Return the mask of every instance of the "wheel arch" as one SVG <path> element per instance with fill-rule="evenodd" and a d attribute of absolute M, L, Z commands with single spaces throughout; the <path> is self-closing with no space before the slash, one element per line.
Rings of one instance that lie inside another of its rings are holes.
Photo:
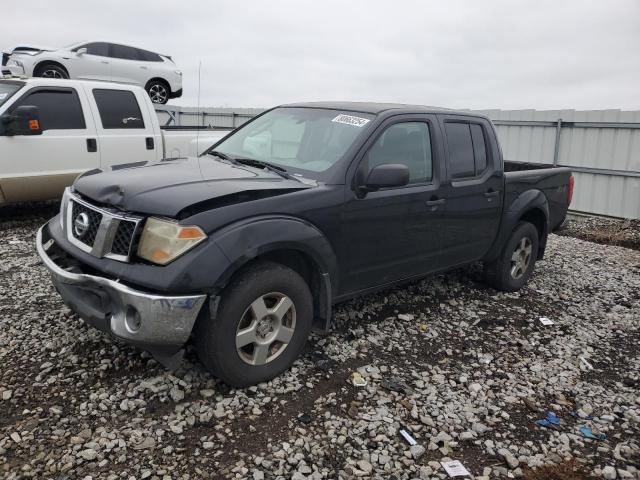
<path fill-rule="evenodd" d="M 35 64 L 33 71 L 34 77 L 38 71 L 39 72 L 41 68 L 42 68 L 46 65 L 54 65 L 63 69 L 67 74 L 68 77 L 69 75 L 69 71 L 65 65 L 60 62 L 55 60 L 45 59 L 44 59 Z"/>
<path fill-rule="evenodd" d="M 231 263 L 214 285 L 214 291 L 222 291 L 230 281 L 252 263 L 267 260 L 284 265 L 300 274 L 305 280 L 313 297 L 314 309 L 314 326 L 324 331 L 329 330 L 332 300 L 337 286 L 336 269 L 337 261 L 333 250 L 327 238 L 313 225 L 301 219 L 290 217 L 263 217 L 258 219 L 242 222 L 215 235 L 214 240 Z"/>
<path fill-rule="evenodd" d="M 505 206 L 503 217 L 499 231 L 495 241 L 490 251 L 485 257 L 485 261 L 491 261 L 498 257 L 505 243 L 509 238 L 511 233 L 520 221 L 527 221 L 533 224 L 538 231 L 539 241 L 538 259 L 542 259 L 546 248 L 547 237 L 549 232 L 549 206 L 547 198 L 541 190 L 527 190 L 519 195 L 509 206 Z"/>
<path fill-rule="evenodd" d="M 144 87 L 145 90 L 147 90 L 152 82 L 156 81 L 158 82 L 162 82 L 167 88 L 170 95 L 172 92 L 170 84 L 168 81 L 161 77 L 153 77 L 147 81 Z"/>

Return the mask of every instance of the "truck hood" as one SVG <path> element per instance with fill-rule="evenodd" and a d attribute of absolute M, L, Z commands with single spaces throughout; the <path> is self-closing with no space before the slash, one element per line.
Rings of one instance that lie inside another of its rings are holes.
<path fill-rule="evenodd" d="M 108 171 L 94 170 L 87 172 L 76 179 L 74 186 L 75 191 L 98 203 L 113 206 L 125 211 L 178 218 L 189 216 L 197 212 L 231 204 L 244 202 L 272 196 L 285 194 L 315 186 L 315 182 L 286 179 L 270 171 L 241 165 L 234 165 L 219 161 L 211 157 L 166 160 L 157 163 L 140 165 L 132 164 L 115 167 Z"/>

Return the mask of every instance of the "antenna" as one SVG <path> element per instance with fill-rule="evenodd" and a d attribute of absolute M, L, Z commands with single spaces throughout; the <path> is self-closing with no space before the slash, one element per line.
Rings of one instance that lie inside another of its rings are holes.
<path fill-rule="evenodd" d="M 199 141 L 200 125 L 196 125 L 196 150 L 195 154 L 198 166 L 199 171 L 201 178 L 205 179 L 204 178 L 201 167 L 201 163 L 199 147 Z M 197 103 L 197 112 L 198 118 L 200 115 L 200 104 L 201 82 L 201 59 L 198 66 L 198 80 Z"/>
<path fill-rule="evenodd" d="M 201 66 L 202 62 L 199 59 L 198 74 L 198 81 L 197 104 L 197 110 L 198 118 L 200 115 L 200 107 L 201 85 Z M 199 147 L 199 140 L 200 126 L 199 124 L 196 133 L 196 156 L 200 156 Z"/>

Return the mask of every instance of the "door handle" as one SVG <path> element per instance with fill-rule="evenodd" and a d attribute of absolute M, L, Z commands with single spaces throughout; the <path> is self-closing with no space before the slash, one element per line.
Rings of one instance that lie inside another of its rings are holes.
<path fill-rule="evenodd" d="M 429 200 L 424 203 L 428 206 L 437 206 L 442 205 L 446 203 L 446 199 L 445 198 L 435 199 L 437 198 L 433 198 Z"/>
<path fill-rule="evenodd" d="M 109 64 L 109 62 L 104 60 L 100 62 L 104 64 Z"/>
<path fill-rule="evenodd" d="M 152 137 L 148 137 L 144 140 L 146 141 L 146 146 L 147 150 L 153 150 L 154 148 L 154 138 Z"/>
<path fill-rule="evenodd" d="M 484 196 L 487 198 L 497 197 L 498 196 L 500 192 L 498 191 L 490 190 L 486 192 L 485 191 Z"/>
<path fill-rule="evenodd" d="M 96 139 L 91 138 L 87 138 L 86 141 L 87 151 L 93 153 L 93 152 L 97 152 L 97 143 Z"/>

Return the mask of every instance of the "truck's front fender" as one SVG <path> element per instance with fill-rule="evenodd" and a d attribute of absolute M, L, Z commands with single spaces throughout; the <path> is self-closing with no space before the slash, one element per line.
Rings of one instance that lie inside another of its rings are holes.
<path fill-rule="evenodd" d="M 230 264 L 226 271 L 217 281 L 215 286 L 224 286 L 235 272 L 245 264 L 255 258 L 270 252 L 278 250 L 296 250 L 312 259 L 321 274 L 328 274 L 335 289 L 336 279 L 336 269 L 337 261 L 333 248 L 323 233 L 312 224 L 302 219 L 285 215 L 266 215 L 258 217 L 246 219 L 228 226 L 218 231 L 211 236 L 211 240 L 215 242 L 228 259 Z"/>
<path fill-rule="evenodd" d="M 503 216 L 498 234 L 492 248 L 486 256 L 484 261 L 491 261 L 496 259 L 500 254 L 505 244 L 519 221 L 525 216 L 531 212 L 539 211 L 544 217 L 540 246 L 542 253 L 546 245 L 546 238 L 549 231 L 549 205 L 546 197 L 542 191 L 536 189 L 532 189 L 513 195 L 515 198 L 506 198 Z"/>
<path fill-rule="evenodd" d="M 337 287 L 337 260 L 331 244 L 321 231 L 312 224 L 302 219 L 284 215 L 267 215 L 244 220 L 221 229 L 210 238 L 228 259 L 230 265 L 217 279 L 213 287 L 213 291 L 220 291 L 241 268 L 252 260 L 262 256 L 270 259 L 273 254 L 286 255 L 293 251 L 301 255 L 312 264 L 313 271 L 309 286 L 314 300 L 314 326 L 323 331 L 327 331 L 330 325 L 332 301 Z M 217 307 L 217 298 L 214 296 L 211 306 L 211 315 L 215 318 Z"/>

